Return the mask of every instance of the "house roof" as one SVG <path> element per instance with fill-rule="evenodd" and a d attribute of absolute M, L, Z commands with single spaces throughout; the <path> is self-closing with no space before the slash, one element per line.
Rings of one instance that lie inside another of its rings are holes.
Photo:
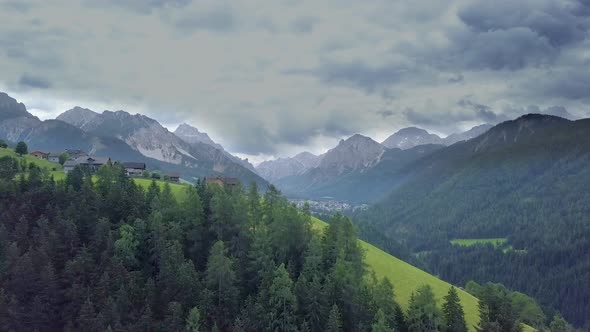
<path fill-rule="evenodd" d="M 180 174 L 175 172 L 170 172 L 172 173 L 167 173 L 164 175 L 170 176 L 168 177 L 173 177 L 177 178 L 176 177 L 180 178 Z"/>
<path fill-rule="evenodd" d="M 79 157 L 73 160 L 69 160 L 64 163 L 65 168 L 66 167 L 68 166 L 72 167 L 78 165 L 90 165 L 97 166 L 107 164 L 110 159 L 111 158 L 100 157 L 82 156 L 84 157 Z"/>
<path fill-rule="evenodd" d="M 124 162 L 123 165 L 124 168 L 142 169 L 146 169 L 146 165 L 145 163 L 137 162 Z"/>
<path fill-rule="evenodd" d="M 31 155 L 35 154 L 48 155 L 50 154 L 45 152 L 39 151 L 34 151 L 30 153 Z"/>

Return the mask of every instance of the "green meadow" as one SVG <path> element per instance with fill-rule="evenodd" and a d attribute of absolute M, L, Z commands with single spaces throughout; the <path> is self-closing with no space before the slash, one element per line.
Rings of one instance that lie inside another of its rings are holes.
<path fill-rule="evenodd" d="M 365 251 L 365 260 L 369 270 L 375 273 L 378 278 L 387 278 L 393 283 L 395 291 L 396 299 L 402 307 L 406 310 L 412 293 L 421 286 L 426 284 L 431 286 L 437 300 L 438 306 L 442 305 L 443 299 L 452 285 L 391 255 L 368 243 L 359 240 Z M 476 331 L 475 327 L 479 323 L 478 300 L 473 296 L 462 289 L 458 289 L 459 297 L 465 313 L 465 317 L 470 331 Z M 314 226 L 318 229 L 324 229 L 328 224 L 316 218 L 313 218 Z M 525 325 L 524 332 L 535 331 L 535 329 Z"/>
<path fill-rule="evenodd" d="M 57 163 L 50 162 L 47 160 L 37 158 L 31 155 L 23 155 L 22 157 L 18 155 L 11 149 L 0 148 L 0 157 L 9 156 L 18 159 L 20 162 L 22 159 L 26 160 L 27 164 L 31 163 L 31 162 L 37 165 L 42 168 L 45 168 L 49 170 L 61 170 L 62 166 Z"/>

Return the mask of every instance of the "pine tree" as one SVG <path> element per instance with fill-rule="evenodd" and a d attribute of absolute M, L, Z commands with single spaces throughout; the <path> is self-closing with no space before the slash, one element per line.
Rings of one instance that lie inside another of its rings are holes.
<path fill-rule="evenodd" d="M 210 313 L 216 323 L 221 327 L 228 326 L 232 323 L 237 307 L 238 296 L 239 294 L 236 285 L 236 278 L 233 266 L 233 261 L 227 255 L 223 241 L 217 241 L 212 248 L 207 265 L 206 274 L 206 286 L 212 295 L 212 299 L 211 303 L 213 307 Z"/>
<path fill-rule="evenodd" d="M 405 314 L 403 310 L 399 304 L 396 304 L 395 310 L 394 313 L 395 319 L 394 317 L 395 322 L 394 327 L 395 325 L 395 330 L 398 332 L 408 332 L 408 328 Z"/>
<path fill-rule="evenodd" d="M 444 332 L 466 332 L 467 328 L 465 320 L 463 308 L 460 302 L 458 294 L 455 287 L 451 286 L 448 293 L 444 298 L 444 302 L 442 308 L 443 315 L 444 319 Z"/>
<path fill-rule="evenodd" d="M 341 332 L 342 330 L 342 320 L 339 308 L 336 304 L 334 304 L 331 309 L 329 315 L 325 331 L 328 332 Z"/>
<path fill-rule="evenodd" d="M 163 331 L 182 331 L 185 325 L 183 318 L 183 314 L 182 305 L 177 302 L 170 302 L 168 305 L 168 309 L 163 325 Z"/>
<path fill-rule="evenodd" d="M 441 315 L 436 305 L 436 301 L 432 289 L 428 284 L 419 288 L 415 294 L 412 294 L 409 304 L 408 314 L 407 317 L 408 331 L 413 332 L 436 332 L 440 330 L 441 324 Z"/>
<path fill-rule="evenodd" d="M 275 276 L 269 291 L 269 317 L 272 330 L 285 331 L 296 331 L 297 327 L 295 322 L 296 300 L 295 296 L 293 293 L 293 283 L 286 270 L 284 264 L 281 264 L 275 272 Z"/>
<path fill-rule="evenodd" d="M 80 309 L 77 321 L 78 322 L 78 326 L 80 330 L 93 331 L 95 330 L 96 316 L 94 305 L 92 301 L 88 297 Z"/>
<path fill-rule="evenodd" d="M 372 297 L 374 302 L 374 306 L 379 309 L 383 311 L 383 315 L 387 318 L 387 322 L 388 326 L 395 326 L 395 311 L 397 304 L 394 299 L 395 295 L 394 293 L 393 286 L 390 281 L 386 277 L 379 282 L 374 286 L 372 293 Z"/>
<path fill-rule="evenodd" d="M 388 321 L 383 311 L 384 310 L 379 309 L 375 317 L 375 320 L 372 326 L 371 331 L 372 332 L 393 332 L 394 330 L 388 325 Z"/>
<path fill-rule="evenodd" d="M 188 332 L 200 332 L 201 330 L 201 318 L 199 309 L 197 307 L 193 307 L 189 312 L 188 316 L 186 320 L 186 326 L 185 324 L 186 330 Z"/>

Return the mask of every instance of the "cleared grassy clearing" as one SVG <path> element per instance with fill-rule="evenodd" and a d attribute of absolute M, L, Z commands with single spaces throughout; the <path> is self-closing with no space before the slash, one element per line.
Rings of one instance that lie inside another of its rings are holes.
<path fill-rule="evenodd" d="M 449 242 L 454 245 L 467 246 L 471 246 L 479 244 L 490 244 L 496 247 L 501 246 L 505 244 L 507 240 L 506 238 L 482 238 L 480 239 L 454 239 Z"/>

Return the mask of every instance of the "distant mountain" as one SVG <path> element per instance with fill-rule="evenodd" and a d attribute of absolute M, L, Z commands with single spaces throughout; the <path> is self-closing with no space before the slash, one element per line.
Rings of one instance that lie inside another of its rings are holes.
<path fill-rule="evenodd" d="M 222 151 L 229 157 L 239 164 L 256 173 L 256 171 L 253 165 L 249 163 L 248 159 L 242 159 L 229 153 L 219 144 L 215 142 L 211 139 L 207 133 L 201 132 L 196 128 L 186 123 L 181 123 L 174 132 L 175 135 L 184 141 L 192 145 L 199 145 L 200 143 L 204 143 Z"/>
<path fill-rule="evenodd" d="M 30 113 L 28 113 L 24 104 L 19 102 L 15 99 L 6 94 L 7 93 L 0 92 L 0 121 L 2 121 L 13 118 L 25 117 L 29 117 L 34 118 Z"/>
<path fill-rule="evenodd" d="M 0 138 L 8 141 L 15 142 L 19 141 L 23 137 L 30 132 L 31 128 L 35 127 L 41 123 L 39 119 L 28 112 L 24 104 L 20 103 L 15 99 L 6 94 L 7 93 L 0 92 Z"/>
<path fill-rule="evenodd" d="M 210 175 L 222 175 L 239 177 L 245 185 L 255 181 L 262 187 L 268 185 L 266 181 L 249 169 L 242 165 L 223 151 L 204 143 L 190 144 L 182 140 L 151 118 L 139 114 L 133 115 L 123 111 L 112 112 L 106 111 L 101 114 L 79 107 L 69 110 L 58 116 L 58 120 L 50 120 L 42 121 L 27 112 L 26 107 L 4 93 L 0 93 L 0 138 L 12 142 L 25 141 L 31 148 L 53 152 L 62 151 L 67 148 L 81 149 L 98 156 L 108 156 L 121 161 L 136 161 L 145 162 L 152 169 L 178 172 L 188 179 Z"/>
<path fill-rule="evenodd" d="M 324 155 L 320 156 L 316 155 L 309 152 L 301 152 L 292 158 L 299 162 L 307 169 L 313 168 L 318 166 Z"/>
<path fill-rule="evenodd" d="M 492 125 L 488 124 L 483 124 L 478 126 L 474 127 L 467 131 L 460 133 L 455 133 L 450 135 L 446 137 L 442 140 L 442 144 L 447 145 L 451 145 L 456 143 L 462 141 L 468 140 L 479 136 L 483 134 L 493 127 Z"/>
<path fill-rule="evenodd" d="M 318 166 L 321 157 L 315 155 L 308 152 L 303 152 L 292 157 L 284 158 L 280 158 L 273 160 L 265 161 L 256 166 L 256 171 L 264 178 L 272 182 L 291 176 L 303 174 L 310 169 Z"/>
<path fill-rule="evenodd" d="M 488 130 L 492 127 L 486 124 L 475 127 L 465 132 L 451 135 L 443 139 L 422 129 L 414 127 L 405 128 L 397 132 L 380 144 L 367 137 L 360 135 L 355 135 L 346 140 L 341 141 L 338 146 L 319 157 L 321 161 L 314 167 L 305 167 L 291 157 L 263 163 L 258 166 L 259 174 L 277 184 L 286 194 L 294 197 L 315 199 L 322 198 L 328 198 L 356 203 L 371 203 L 393 189 L 402 180 L 396 172 L 405 165 L 449 145 L 475 138 Z"/>
<path fill-rule="evenodd" d="M 589 302 L 584 300 L 590 297 L 587 281 L 590 277 L 590 261 L 581 257 L 590 257 L 590 228 L 587 220 L 590 215 L 590 196 L 587 189 L 590 184 L 590 119 L 571 121 L 550 115 L 530 114 L 497 125 L 478 137 L 440 149 L 408 164 L 389 175 L 401 180 L 388 195 L 368 210 L 357 214 L 356 220 L 376 229 L 381 233 L 404 243 L 415 252 L 433 252 L 431 260 L 435 272 L 455 283 L 463 283 L 469 280 L 501 282 L 509 287 L 539 298 L 543 304 L 560 310 L 568 320 L 582 326 L 588 322 Z M 458 238 L 508 238 L 509 251 L 493 251 L 488 248 L 450 249 L 449 240 Z"/>
<path fill-rule="evenodd" d="M 459 133 L 454 133 L 444 138 L 442 138 L 435 134 L 432 134 L 422 128 L 412 127 L 404 128 L 395 133 L 382 142 L 383 145 L 388 148 L 393 148 L 408 149 L 416 146 L 429 144 L 448 145 L 454 144 L 460 141 L 472 139 L 482 134 L 491 128 L 493 126 L 488 124 L 484 124 L 472 128 L 467 131 Z"/>
<path fill-rule="evenodd" d="M 283 177 L 276 181 L 280 189 L 290 196 L 308 198 L 317 198 L 317 189 L 327 187 L 349 174 L 363 173 L 377 165 L 387 150 L 385 147 L 368 137 L 357 134 L 345 140 L 341 140 L 338 145 L 324 154 L 319 156 L 320 160 L 316 167 L 309 168 L 301 173 Z M 332 191 L 322 191 L 328 196 L 332 197 Z"/>
<path fill-rule="evenodd" d="M 215 147 L 223 151 L 223 147 L 219 144 L 215 143 L 209 136 L 207 133 L 201 132 L 196 128 L 192 126 L 185 123 L 181 123 L 174 132 L 175 135 L 187 142 L 191 144 L 199 143 L 204 143 Z"/>
<path fill-rule="evenodd" d="M 373 203 L 395 188 L 404 179 L 398 178 L 398 171 L 412 162 L 443 148 L 443 145 L 421 145 L 407 150 L 395 149 L 387 149 L 381 156 L 378 162 L 368 168 L 361 168 L 336 176 L 330 176 L 318 168 L 311 169 L 307 172 L 297 176 L 286 177 L 276 182 L 280 189 L 290 196 L 311 199 L 319 199 L 326 198 L 353 203 Z"/>
<path fill-rule="evenodd" d="M 444 144 L 442 139 L 438 135 L 429 133 L 426 130 L 414 127 L 407 127 L 409 128 L 404 128 L 395 133 L 382 142 L 382 145 L 388 148 L 393 148 L 408 149 L 419 145 L 432 144 Z"/>
<path fill-rule="evenodd" d="M 385 147 L 368 137 L 359 134 L 355 134 L 347 139 L 342 141 L 334 148 L 323 154 L 320 162 L 317 168 L 332 175 L 340 175 L 346 172 L 367 168 L 377 163 L 379 159 L 385 151 Z"/>
<path fill-rule="evenodd" d="M 266 186 L 266 181 L 261 178 L 247 167 L 242 166 L 242 161 L 215 146 L 195 140 L 191 143 L 187 142 L 169 131 L 155 120 L 144 115 L 138 114 L 133 115 L 124 111 L 105 111 L 101 114 L 80 108 L 65 112 L 57 118 L 78 126 L 86 132 L 96 136 L 117 138 L 123 141 L 133 149 L 145 157 L 157 160 L 167 164 L 176 165 L 173 167 L 162 165 L 190 176 L 224 175 L 237 177 L 246 183 L 254 181 Z"/>
<path fill-rule="evenodd" d="M 56 119 L 70 124 L 83 130 L 88 130 L 87 126 L 97 119 L 101 115 L 91 110 L 77 106 L 59 115 Z"/>

